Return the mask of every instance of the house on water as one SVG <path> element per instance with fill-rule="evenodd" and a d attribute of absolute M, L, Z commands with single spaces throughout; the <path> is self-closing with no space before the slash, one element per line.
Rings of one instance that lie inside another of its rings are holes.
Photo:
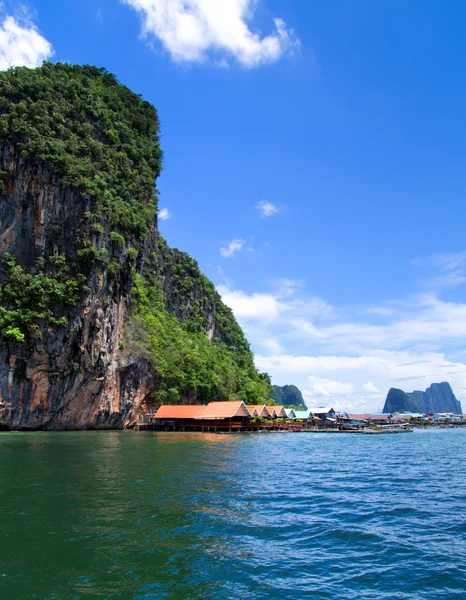
<path fill-rule="evenodd" d="M 162 405 L 152 418 L 154 422 L 163 426 L 176 428 L 177 427 L 182 429 L 186 427 L 193 427 L 197 425 L 195 420 L 200 411 L 204 408 L 204 405 Z"/>
<path fill-rule="evenodd" d="M 266 405 L 257 405 L 256 407 L 257 415 L 262 418 L 266 419 L 270 419 L 273 418 L 268 409 Z"/>
<path fill-rule="evenodd" d="M 294 411 L 295 415 L 295 420 L 299 422 L 302 422 L 306 424 L 311 422 L 312 418 L 312 415 L 310 410 L 296 410 Z"/>
<path fill-rule="evenodd" d="M 267 406 L 267 408 L 269 412 L 272 416 L 272 418 L 277 418 L 286 419 L 286 413 L 284 407 L 285 406 Z"/>
<path fill-rule="evenodd" d="M 257 405 L 246 405 L 248 410 L 252 418 L 259 416 L 257 408 L 258 408 Z"/>
<path fill-rule="evenodd" d="M 324 427 L 332 427 L 336 426 L 336 414 L 334 409 L 330 407 L 314 407 L 309 409 L 312 415 L 317 422 Z"/>
<path fill-rule="evenodd" d="M 290 420 L 294 421 L 296 417 L 295 415 L 295 411 L 292 409 L 287 409 L 285 408 L 286 417 L 289 421 Z"/>
<path fill-rule="evenodd" d="M 202 408 L 194 419 L 204 426 L 214 425 L 218 427 L 219 424 L 224 425 L 229 427 L 235 425 L 243 425 L 247 424 L 251 421 L 252 417 L 247 407 L 243 401 L 226 401 L 222 402 L 212 402 Z"/>

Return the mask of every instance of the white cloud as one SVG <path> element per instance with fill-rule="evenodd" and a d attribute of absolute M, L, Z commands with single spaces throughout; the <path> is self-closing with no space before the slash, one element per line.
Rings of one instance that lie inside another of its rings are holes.
<path fill-rule="evenodd" d="M 316 328 L 314 322 L 303 319 L 297 319 L 293 322 L 294 327 L 289 331 L 289 336 L 300 340 L 318 338 L 320 342 L 333 350 L 358 352 L 365 348 L 381 348 L 400 349 L 412 345 L 428 344 L 430 346 L 447 342 L 461 344 L 466 336 L 466 304 L 443 301 L 436 296 L 428 294 L 415 297 L 411 302 L 399 307 L 385 323 L 351 320 L 351 314 L 347 320 L 338 320 L 331 324 Z"/>
<path fill-rule="evenodd" d="M 258 209 L 260 213 L 260 217 L 263 218 L 272 216 L 279 213 L 279 210 L 277 206 L 270 202 L 263 200 L 261 200 L 256 206 Z"/>
<path fill-rule="evenodd" d="M 277 298 L 269 294 L 262 294 L 256 293 L 249 295 L 241 291 L 232 290 L 224 285 L 219 285 L 217 289 L 225 304 L 231 308 L 237 318 L 241 320 L 246 319 L 258 319 L 267 322 L 277 319 L 282 308 Z"/>
<path fill-rule="evenodd" d="M 320 398 L 324 397 L 329 398 L 336 395 L 345 395 L 352 394 L 354 390 L 354 386 L 350 383 L 345 383 L 329 379 L 316 377 L 317 376 L 309 376 L 308 378 L 311 384 L 310 390 L 307 390 L 307 396 L 310 398 Z"/>
<path fill-rule="evenodd" d="M 444 288 L 454 288 L 462 285 L 466 283 L 466 252 L 457 252 L 459 253 L 441 254 L 436 254 L 424 259 L 415 259 L 410 262 L 415 266 L 420 267 L 428 267 L 435 269 L 435 275 L 427 277 L 425 282 L 429 289 L 440 290 Z"/>
<path fill-rule="evenodd" d="M 42 36 L 34 25 L 28 21 L 21 23 L 11 16 L 6 16 L 0 26 L 0 70 L 4 70 L 12 66 L 20 66 L 35 67 L 40 65 L 43 61 L 48 59 L 52 56 L 54 52 L 51 44 Z"/>
<path fill-rule="evenodd" d="M 271 281 L 273 287 L 276 291 L 277 295 L 281 297 L 290 297 L 296 294 L 297 291 L 302 287 L 303 283 L 301 280 L 297 280 L 285 278 L 278 278 Z"/>
<path fill-rule="evenodd" d="M 172 215 L 167 208 L 164 208 L 160 210 L 158 214 L 158 217 L 163 220 L 167 220 L 171 218 Z"/>
<path fill-rule="evenodd" d="M 261 354 L 256 355 L 256 363 L 259 369 L 271 374 L 274 382 L 279 384 L 292 383 L 306 391 L 310 375 L 314 383 L 327 380 L 340 382 L 340 378 L 354 386 L 354 390 L 345 394 L 329 392 L 330 398 L 338 398 L 338 409 L 345 410 L 364 411 L 368 410 L 373 412 L 382 410 L 385 397 L 390 387 L 400 387 L 408 391 L 419 389 L 423 390 L 433 382 L 449 381 L 460 400 L 465 397 L 466 379 L 466 364 L 448 359 L 443 352 L 421 352 L 416 349 L 400 351 L 379 350 L 372 353 L 358 356 L 308 355 L 295 356 L 288 354 L 265 355 Z M 310 402 L 316 396 L 319 388 L 312 388 L 306 392 Z M 337 400 L 332 400 L 331 405 L 336 408 Z M 364 390 L 362 394 L 356 391 L 360 387 Z M 372 381 L 377 381 L 377 387 Z"/>
<path fill-rule="evenodd" d="M 225 67 L 228 58 L 233 58 L 245 67 L 255 67 L 262 64 L 275 62 L 287 53 L 292 53 L 299 45 L 299 41 L 282 19 L 274 18 L 275 32 L 264 37 L 258 32 L 252 31 L 247 22 L 252 16 L 258 0 L 121 0 L 143 15 L 143 36 L 152 36 L 158 39 L 176 62 L 191 62 L 198 63 L 211 59 L 219 66 Z"/>
<path fill-rule="evenodd" d="M 245 243 L 245 241 L 241 239 L 235 239 L 228 243 L 227 247 L 223 247 L 219 250 L 222 256 L 227 258 L 231 257 L 242 249 Z"/>
<path fill-rule="evenodd" d="M 295 384 L 302 390 L 307 390 L 309 402 L 321 395 L 336 408 L 355 411 L 381 411 L 389 387 L 400 387 L 407 391 L 422 390 L 434 382 L 449 381 L 459 400 L 466 402 L 466 370 L 464 344 L 466 337 L 466 302 L 445 300 L 436 293 L 424 293 L 402 299 L 388 300 L 372 306 L 331 306 L 320 298 L 306 294 L 305 282 L 291 279 L 274 279 L 267 282 L 272 292 L 257 290 L 250 294 L 234 288 L 233 282 L 225 283 L 222 293 L 243 327 L 255 353 L 258 368 L 271 374 L 275 384 Z M 455 255 L 438 255 L 429 263 L 452 273 L 463 268 L 463 252 Z"/>
<path fill-rule="evenodd" d="M 376 387 L 372 381 L 369 381 L 361 386 L 363 389 L 371 394 L 379 395 L 382 391 Z"/>
<path fill-rule="evenodd" d="M 262 338 L 261 341 L 261 346 L 268 352 L 272 354 L 278 354 L 282 352 L 283 351 L 283 347 L 280 343 L 276 338 L 271 337 L 269 338 Z"/>

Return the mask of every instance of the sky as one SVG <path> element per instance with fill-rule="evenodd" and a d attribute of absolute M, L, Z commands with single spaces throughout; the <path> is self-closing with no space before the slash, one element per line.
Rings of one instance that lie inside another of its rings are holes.
<path fill-rule="evenodd" d="M 157 186 L 160 191 L 159 227 L 169 244 L 189 253 L 213 282 L 242 325 L 254 351 L 257 368 L 269 372 L 275 384 L 296 384 L 302 391 L 309 406 L 330 405 L 339 410 L 380 411 L 389 388 L 424 389 L 433 382 L 448 381 L 466 408 L 466 253 L 465 228 L 466 158 L 466 37 L 464 33 L 466 6 L 459 0 L 440 2 L 433 0 L 339 0 L 306 2 L 299 0 L 115 0 L 0 2 L 0 69 L 15 65 L 39 66 L 43 59 L 106 66 L 120 81 L 155 105 L 159 114 L 165 167 Z"/>

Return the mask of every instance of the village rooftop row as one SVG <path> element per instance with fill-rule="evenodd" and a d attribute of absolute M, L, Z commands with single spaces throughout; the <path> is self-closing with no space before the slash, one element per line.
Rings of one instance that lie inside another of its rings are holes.
<path fill-rule="evenodd" d="M 337 412 L 331 407 L 316 407 L 305 410 L 296 410 L 283 407 L 285 406 L 249 405 L 239 401 L 212 402 L 206 405 L 162 405 L 155 414 L 147 415 L 143 425 L 158 429 L 227 430 L 283 429 L 300 430 L 308 428 L 317 429 L 337 429 L 342 430 L 360 428 L 368 426 L 388 426 L 396 424 L 424 424 L 430 421 L 439 424 L 466 424 L 466 415 L 439 414 L 425 415 L 410 413 L 378 414 L 360 414 Z"/>

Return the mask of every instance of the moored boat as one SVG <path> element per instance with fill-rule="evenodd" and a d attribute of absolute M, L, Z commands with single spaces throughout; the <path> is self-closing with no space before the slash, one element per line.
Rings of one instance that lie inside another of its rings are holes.
<path fill-rule="evenodd" d="M 364 434 L 390 434 L 410 432 L 414 430 L 410 428 L 398 427 L 388 427 L 384 428 L 380 427 L 376 428 L 376 427 L 370 428 L 372 427 L 366 427 L 362 430 Z"/>

